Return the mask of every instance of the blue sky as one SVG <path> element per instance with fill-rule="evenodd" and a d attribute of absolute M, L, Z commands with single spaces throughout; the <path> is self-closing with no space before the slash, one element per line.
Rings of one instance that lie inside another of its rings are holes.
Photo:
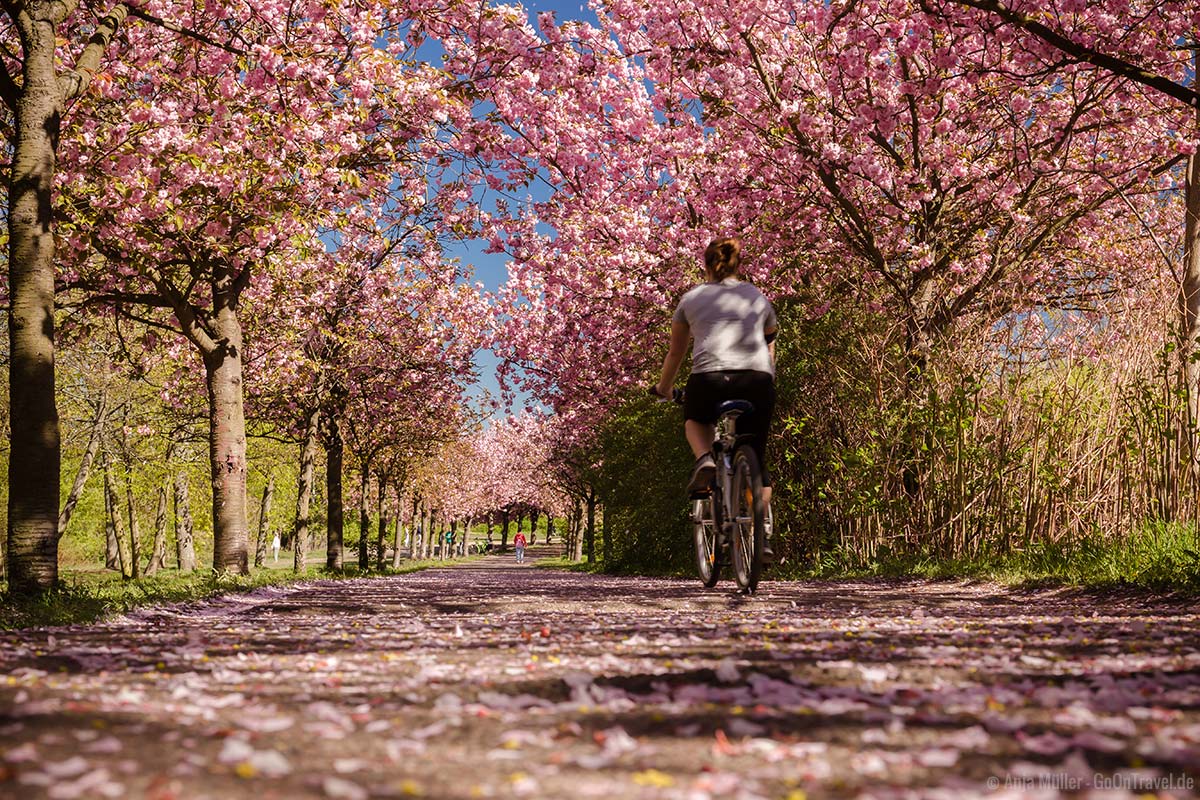
<path fill-rule="evenodd" d="M 482 282 L 488 289 L 496 289 L 507 280 L 506 254 L 487 254 L 483 252 L 483 242 L 477 241 L 464 243 L 452 249 L 451 254 L 474 268 L 475 279 Z M 520 3 L 531 16 L 544 11 L 553 11 L 558 22 L 579 19 L 595 22 L 595 16 L 581 0 L 527 0 Z M 491 351 L 482 351 L 476 357 L 480 375 L 478 388 L 471 393 L 479 397 L 485 391 L 498 400 L 500 394 L 494 372 L 499 361 Z M 518 405 L 526 401 L 528 397 L 518 396 Z"/>

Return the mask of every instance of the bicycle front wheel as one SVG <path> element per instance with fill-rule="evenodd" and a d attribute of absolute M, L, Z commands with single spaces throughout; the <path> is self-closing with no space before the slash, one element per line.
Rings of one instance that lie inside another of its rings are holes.
<path fill-rule="evenodd" d="M 692 513 L 693 533 L 697 572 L 705 588 L 712 588 L 719 580 L 720 570 L 718 536 L 718 528 L 713 513 L 713 498 L 711 494 L 703 498 L 698 498 L 693 501 Z"/>
<path fill-rule="evenodd" d="M 734 454 L 732 495 L 729 500 L 732 526 L 732 557 L 734 576 L 738 587 L 748 593 L 753 593 L 757 588 L 762 571 L 765 536 L 765 507 L 760 468 L 754 451 L 748 447 L 739 447 Z"/>

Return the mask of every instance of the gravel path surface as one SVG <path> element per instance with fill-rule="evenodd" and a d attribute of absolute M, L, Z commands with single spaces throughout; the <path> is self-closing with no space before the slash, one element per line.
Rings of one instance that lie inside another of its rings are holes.
<path fill-rule="evenodd" d="M 491 797 L 615 798 L 1032 797 L 1195 797 L 1200 770 L 1200 618 L 1190 604 L 1142 596 L 1015 590 L 987 583 L 905 581 L 767 582 L 753 599 L 736 596 L 729 582 L 707 592 L 696 581 L 605 577 L 548 570 L 494 556 L 471 564 L 386 578 L 317 582 L 186 605 L 153 608 L 101 624 L 0 633 L 0 798 L 464 798 Z"/>

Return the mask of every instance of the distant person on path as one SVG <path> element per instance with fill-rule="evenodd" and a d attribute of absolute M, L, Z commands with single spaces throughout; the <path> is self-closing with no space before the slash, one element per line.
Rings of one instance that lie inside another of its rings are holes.
<path fill-rule="evenodd" d="M 281 547 L 281 540 L 278 530 L 274 534 L 272 542 L 273 559 L 276 563 L 278 561 L 279 551 Z"/>
<path fill-rule="evenodd" d="M 517 563 L 523 563 L 524 559 L 524 552 L 526 544 L 526 538 L 523 532 L 519 528 L 514 537 L 513 543 L 515 550 Z"/>
<path fill-rule="evenodd" d="M 737 434 L 749 434 L 762 471 L 763 499 L 769 505 L 771 493 L 770 478 L 765 456 L 767 436 L 775 402 L 775 341 L 778 325 L 774 307 L 756 287 L 738 279 L 742 258 L 742 244 L 737 237 L 715 238 L 704 251 L 705 282 L 686 292 L 674 312 L 668 353 L 664 360 L 660 381 L 650 392 L 667 399 L 692 339 L 692 365 L 684 396 L 685 435 L 696 459 L 688 486 L 688 493 L 702 491 L 710 485 L 717 469 L 711 454 L 719 403 L 733 399 L 750 401 L 755 412 L 743 415 L 737 420 Z"/>

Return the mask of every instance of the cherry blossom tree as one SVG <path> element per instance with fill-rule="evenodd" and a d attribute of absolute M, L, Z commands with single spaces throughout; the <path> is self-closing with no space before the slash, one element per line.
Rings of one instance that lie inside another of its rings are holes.
<path fill-rule="evenodd" d="M 0 97 L 3 101 L 3 128 L 10 159 L 6 184 L 8 207 L 8 306 L 11 436 L 7 541 L 10 587 L 19 594 L 47 589 L 57 581 L 60 448 L 58 413 L 55 397 L 54 312 L 55 229 L 52 211 L 52 191 L 58 167 L 58 149 L 65 114 L 71 103 L 87 89 L 104 54 L 128 16 L 128 6 L 120 4 L 98 18 L 75 2 L 5 2 L 4 69 L 0 70 Z M 73 40 L 60 47 L 60 36 Z"/>
<path fill-rule="evenodd" d="M 216 571 L 246 571 L 245 420 L 242 396 L 244 345 L 240 314 L 248 291 L 257 283 L 263 293 L 289 277 L 289 269 L 353 237 L 378 236 L 364 247 L 386 248 L 389 220 L 405 214 L 408 183 L 395 177 L 413 140 L 426 135 L 442 98 L 430 69 L 404 66 L 403 17 L 369 2 L 330 2 L 310 4 L 299 16 L 288 4 L 261 3 L 211 14 L 202 9 L 181 20 L 195 30 L 210 30 L 215 46 L 148 27 L 134 48 L 149 61 L 115 64 L 99 90 L 104 100 L 71 143 L 71 155 L 80 168 L 62 181 L 70 196 L 71 246 L 77 258 L 67 282 L 132 313 L 150 308 L 146 321 L 180 332 L 201 353 L 209 399 Z M 336 269 L 344 262 L 335 258 L 323 262 Z"/>
<path fill-rule="evenodd" d="M 957 323 L 984 324 L 1048 298 L 1076 295 L 1097 278 L 1080 268 L 1113 203 L 1157 203 L 1172 160 L 1187 144 L 1177 116 L 1160 114 L 1157 100 L 1129 81 L 1069 64 L 1047 63 L 977 26 L 961 25 L 911 3 L 759 3 L 752 10 L 720 3 L 615 1 L 604 5 L 603 29 L 541 17 L 537 31 L 514 10 L 482 8 L 431 23 L 451 54 L 446 65 L 496 106 L 469 135 L 499 173 L 488 184 L 499 195 L 542 181 L 554 189 L 546 199 L 519 203 L 500 195 L 478 219 L 479 231 L 512 257 L 506 358 L 525 369 L 529 388 L 560 412 L 575 402 L 605 408 L 655 360 L 645 347 L 676 294 L 695 280 L 698 252 L 715 232 L 741 232 L 754 256 L 748 273 L 775 297 L 804 294 L 826 304 L 842 297 L 881 298 L 889 315 L 901 322 L 912 375 L 918 379 L 929 354 Z"/>

